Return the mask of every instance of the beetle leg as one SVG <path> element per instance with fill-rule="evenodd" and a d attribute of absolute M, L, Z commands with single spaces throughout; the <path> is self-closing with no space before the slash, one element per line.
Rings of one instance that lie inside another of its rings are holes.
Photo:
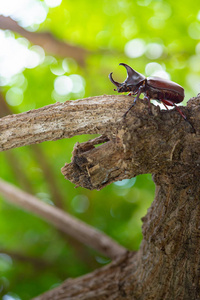
<path fill-rule="evenodd" d="M 148 102 L 148 110 L 150 115 L 152 115 L 151 106 L 150 100 L 150 96 L 146 94 L 145 93 L 144 100 L 147 100 Z"/>
<path fill-rule="evenodd" d="M 169 110 L 166 104 L 162 101 L 162 103 L 165 107 L 168 111 Z"/>
<path fill-rule="evenodd" d="M 188 122 L 192 128 L 194 133 L 196 132 L 195 128 L 193 126 L 187 118 L 186 116 L 179 108 L 176 104 L 169 100 L 163 99 L 165 100 L 161 100 L 165 107 L 166 105 L 175 107 L 178 112 L 186 122 Z"/>
<path fill-rule="evenodd" d="M 144 86 L 140 86 L 139 88 L 136 96 L 133 103 L 125 113 L 123 116 L 123 118 L 125 118 L 127 114 L 135 104 L 137 100 L 138 100 L 141 93 L 142 93 L 143 87 Z"/>
<path fill-rule="evenodd" d="M 187 119 L 185 115 L 178 107 L 178 105 L 177 107 L 174 103 L 174 106 L 179 113 L 184 119 L 185 120 L 187 121 Z"/>
<path fill-rule="evenodd" d="M 184 120 L 188 122 L 192 128 L 194 133 L 196 132 L 195 128 L 193 126 L 182 111 L 178 108 L 178 106 L 174 104 L 174 106 L 179 113 L 184 119 Z"/>
<path fill-rule="evenodd" d="M 127 114 L 135 104 L 137 100 L 138 97 L 136 96 L 133 103 L 125 113 L 123 116 L 123 118 L 125 118 Z"/>

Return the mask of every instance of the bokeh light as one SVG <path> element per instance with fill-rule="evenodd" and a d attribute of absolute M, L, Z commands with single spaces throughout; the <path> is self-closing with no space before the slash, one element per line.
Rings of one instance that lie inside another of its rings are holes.
<path fill-rule="evenodd" d="M 189 74 L 188 74 L 186 78 L 187 82 L 187 83 L 193 91 L 195 96 L 199 93 L 200 93 L 200 75 L 192 74 L 193 73 Z"/>
<path fill-rule="evenodd" d="M 28 49 L 26 58 L 25 63 L 25 67 L 28 68 L 34 68 L 38 66 L 39 64 L 43 63 L 43 62 L 45 58 L 45 53 L 42 47 L 35 45 Z"/>
<path fill-rule="evenodd" d="M 194 22 L 190 24 L 188 30 L 188 32 L 190 36 L 192 39 L 196 39 L 199 40 L 200 38 L 200 26 L 199 22 Z"/>
<path fill-rule="evenodd" d="M 145 68 L 146 75 L 149 76 L 154 76 L 152 75 L 156 73 L 164 70 L 163 68 L 159 63 L 155 62 L 150 62 L 152 63 L 148 63 Z"/>
<path fill-rule="evenodd" d="M 8 255 L 5 253 L 0 253 L 0 270 L 3 271 L 7 270 L 11 268 L 13 264 L 12 258 Z"/>
<path fill-rule="evenodd" d="M 146 47 L 146 53 L 145 51 L 146 56 L 150 59 L 157 59 L 161 56 L 163 52 L 163 48 L 162 45 L 161 45 L 157 43 L 149 43 Z"/>
<path fill-rule="evenodd" d="M 38 0 L 17 0 L 19 1 L 11 0 L 7 0 L 5 1 L 0 1 L 0 13 L 5 16 L 11 16 L 14 20 L 18 21 L 21 26 L 26 27 L 31 26 L 35 24 L 40 24 L 45 21 L 48 11 L 48 9 L 46 5 L 42 2 Z"/>
<path fill-rule="evenodd" d="M 6 100 L 9 105 L 13 106 L 17 106 L 21 104 L 23 100 L 24 96 L 23 95 L 23 90 L 21 88 L 15 87 L 13 87 L 9 89 L 6 94 Z"/>
<path fill-rule="evenodd" d="M 55 75 L 59 76 L 64 75 L 66 71 L 63 65 L 63 62 L 61 61 L 57 61 L 54 57 L 50 67 L 51 72 Z"/>
<path fill-rule="evenodd" d="M 90 203 L 88 197 L 84 195 L 80 195 L 82 194 L 75 196 L 72 200 L 71 204 L 75 212 L 79 213 L 83 213 L 87 211 L 89 207 Z"/>
<path fill-rule="evenodd" d="M 73 83 L 72 79 L 68 76 L 60 76 L 56 78 L 54 82 L 54 88 L 57 94 L 63 96 L 69 94 L 71 91 L 72 93 Z"/>
<path fill-rule="evenodd" d="M 52 8 L 55 7 L 59 6 L 62 2 L 62 0 L 45 0 L 46 5 Z"/>
<path fill-rule="evenodd" d="M 71 74 L 73 75 L 69 75 L 69 77 L 72 81 L 73 83 L 73 87 L 72 89 L 73 93 L 79 93 L 83 91 L 84 91 L 85 82 L 82 76 L 75 74 Z"/>
<path fill-rule="evenodd" d="M 43 48 L 39 46 L 34 45 L 28 49 L 29 43 L 25 38 L 19 38 L 15 39 L 15 37 L 7 32 L 0 30 L 0 45 L 1 43 L 0 52 L 0 74 L 1 80 L 0 85 L 4 85 L 8 83 L 12 78 L 14 76 L 22 72 L 26 68 L 34 68 L 40 64 L 44 61 L 45 55 Z M 5 79 L 5 81 L 2 80 Z"/>
<path fill-rule="evenodd" d="M 22 300 L 19 296 L 14 293 L 8 293 L 2 297 L 2 300 Z"/>
<path fill-rule="evenodd" d="M 76 94 L 79 96 L 84 96 L 85 90 L 84 85 L 85 87 L 85 82 L 82 76 L 76 74 L 72 74 L 68 76 L 64 75 L 62 76 L 58 76 L 54 81 L 54 91 L 52 95 L 55 100 L 61 102 L 66 100 L 65 96 L 69 95 L 71 93 Z"/>
<path fill-rule="evenodd" d="M 141 56 L 145 53 L 145 49 L 146 49 L 144 40 L 137 38 L 138 39 L 134 39 L 126 43 L 125 48 L 125 53 L 128 57 L 132 58 L 136 58 Z"/>

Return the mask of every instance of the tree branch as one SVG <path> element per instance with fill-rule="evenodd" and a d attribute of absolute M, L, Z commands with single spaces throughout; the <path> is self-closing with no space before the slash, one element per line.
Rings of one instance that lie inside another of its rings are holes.
<path fill-rule="evenodd" d="M 0 16 L 0 28 L 5 30 L 7 29 L 15 32 L 23 36 L 28 39 L 31 43 L 38 45 L 39 45 L 44 48 L 44 50 L 51 54 L 62 57 L 71 57 L 75 59 L 80 65 L 84 65 L 86 57 L 89 53 L 89 51 L 80 47 L 75 46 L 64 42 L 59 40 L 52 36 L 52 34 L 48 32 L 31 32 L 26 30 L 20 26 L 19 27 L 18 23 L 9 17 Z"/>
<path fill-rule="evenodd" d="M 57 207 L 62 208 L 64 203 L 64 198 L 58 186 L 57 182 L 56 177 L 48 162 L 44 153 L 39 145 L 32 145 L 31 149 L 39 164 L 44 174 L 44 176 L 47 182 L 50 192 L 52 196 L 53 200 Z M 17 180 L 19 181 L 21 187 L 24 187 L 24 190 L 31 194 L 34 194 L 33 190 L 32 183 L 28 178 L 26 175 L 26 173 L 22 170 L 21 163 L 17 158 L 16 160 L 15 153 L 12 151 L 6 151 L 5 155 L 8 161 L 10 167 L 13 171 Z M 8 115 L 13 114 L 13 112 L 9 106 L 7 105 L 6 101 L 1 93 L 0 94 L 0 108 L 1 106 L 0 114 L 0 118 Z M 20 176 L 18 176 L 19 172 L 20 170 Z"/>
<path fill-rule="evenodd" d="M 36 257 L 26 254 L 16 251 L 12 251 L 1 247 L 0 249 L 0 253 L 6 254 L 10 256 L 12 259 L 20 261 L 24 263 L 29 263 L 33 266 L 38 270 L 39 269 L 48 268 L 52 268 L 53 266 L 52 262 L 50 262 L 47 260 Z"/>
<path fill-rule="evenodd" d="M 196 144 L 199 139 L 197 134 L 192 133 L 192 129 L 190 125 L 183 120 L 176 112 L 159 111 L 158 107 L 152 107 L 154 116 L 149 116 L 147 110 L 145 102 L 141 100 L 132 110 L 126 118 L 120 122 L 116 122 L 114 128 L 107 126 L 105 135 L 90 141 L 81 144 L 77 143 L 74 148 L 72 160 L 71 164 L 66 164 L 62 169 L 63 175 L 77 186 L 81 186 L 90 189 L 101 189 L 105 186 L 115 181 L 134 177 L 141 174 L 164 172 L 171 172 L 171 174 L 177 174 L 179 169 L 185 167 L 185 173 L 194 168 L 197 161 L 197 149 L 190 146 Z M 187 115 L 189 116 L 192 110 L 194 123 L 198 134 L 199 130 L 198 118 L 200 114 L 198 106 L 193 106 L 198 99 L 194 99 L 187 108 Z M 182 151 L 183 158 L 181 159 L 176 155 Z M 94 146 L 104 142 L 101 146 L 96 147 Z M 173 178 L 178 182 L 180 178 Z"/>
<path fill-rule="evenodd" d="M 34 298 L 33 300 L 61 300 L 65 299 L 76 300 L 122 300 L 127 299 L 136 300 L 135 296 L 133 291 L 130 299 L 129 296 L 124 290 L 124 280 L 126 277 L 127 283 L 131 281 L 136 278 L 132 272 L 134 266 L 134 262 L 136 254 L 132 252 L 128 252 L 119 257 L 108 265 L 103 267 L 83 276 L 73 279 L 68 279 L 58 287 L 51 290 L 45 293 Z"/>
<path fill-rule="evenodd" d="M 10 184 L 9 184 L 2 180 L 0 180 L 0 194 L 4 197 L 10 202 L 23 208 L 24 209 L 36 214 L 44 219 L 66 234 L 71 236 L 86 245 L 91 247 L 97 251 L 108 257 L 113 259 L 115 257 L 125 253 L 127 250 L 109 237 L 103 233 L 96 229 L 73 217 L 59 209 L 53 206 L 47 204 L 39 200 L 35 197 L 29 194 L 24 192 Z"/>
<path fill-rule="evenodd" d="M 102 96 L 92 97 L 74 101 L 67 101 L 64 103 L 58 103 L 50 105 L 37 109 L 15 115 L 7 116 L 0 119 L 0 152 L 14 148 L 32 144 L 61 139 L 84 134 L 105 134 L 113 136 L 116 132 L 116 128 L 122 128 L 128 126 L 130 122 L 134 124 L 135 128 L 140 128 L 145 122 L 145 130 L 147 122 L 150 122 L 154 128 L 159 126 L 159 130 L 173 131 L 182 127 L 187 135 L 190 130 L 189 125 L 178 115 L 176 111 L 160 111 L 159 108 L 152 105 L 153 116 L 149 116 L 146 101 L 140 100 L 137 104 L 129 113 L 124 121 L 123 115 L 132 103 L 132 97 L 122 96 L 124 95 L 112 96 L 104 95 Z M 198 132 L 199 126 L 198 104 L 200 98 L 194 98 L 187 107 L 181 108 L 187 116 L 192 115 L 193 122 Z"/>
<path fill-rule="evenodd" d="M 84 134 L 92 134 L 97 133 L 103 136 L 80 145 L 76 145 L 73 155 L 72 163 L 65 166 L 62 170 L 65 177 L 73 182 L 78 186 L 82 186 L 90 189 L 100 189 L 106 185 L 114 181 L 133 177 L 139 174 L 160 172 L 171 168 L 174 163 L 174 156 L 176 159 L 176 151 L 183 148 L 187 149 L 186 154 L 186 161 L 190 160 L 190 168 L 194 163 L 194 153 L 190 146 L 196 142 L 200 130 L 199 125 L 199 107 L 196 103 L 200 102 L 200 98 L 195 98 L 190 101 L 187 107 L 182 108 L 187 117 L 192 119 L 193 124 L 196 130 L 196 135 L 192 133 L 191 126 L 175 111 L 161 111 L 158 106 L 151 105 L 152 109 L 152 116 L 149 115 L 146 101 L 142 100 L 138 101 L 137 105 L 131 110 L 125 119 L 122 117 L 125 112 L 132 102 L 132 98 L 125 96 L 108 96 L 93 97 L 74 101 L 68 101 L 64 103 L 58 103 L 24 113 L 5 117 L 0 120 L 0 151 L 50 140 L 54 140 Z M 95 145 L 104 142 L 104 144 L 96 148 Z M 132 158 L 132 162 L 130 165 L 130 154 Z M 179 161 L 176 162 L 177 169 L 179 165 Z M 133 137 L 131 142 L 128 140 Z M 151 161 L 148 157 L 152 157 Z"/>
<path fill-rule="evenodd" d="M 104 96 L 92 97 L 74 101 L 67 101 L 64 103 L 58 103 L 46 106 L 45 107 L 11 116 L 7 116 L 0 119 L 0 152 L 14 148 L 32 144 L 72 137 L 76 135 L 102 133 L 106 132 L 107 127 L 110 127 L 117 122 L 121 122 L 123 113 L 132 101 L 129 97 L 123 96 Z"/>

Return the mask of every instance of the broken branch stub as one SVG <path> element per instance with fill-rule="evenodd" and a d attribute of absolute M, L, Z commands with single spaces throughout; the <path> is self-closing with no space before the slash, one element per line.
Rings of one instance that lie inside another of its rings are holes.
<path fill-rule="evenodd" d="M 97 138 L 81 144 L 76 144 L 72 154 L 72 162 L 66 165 L 62 168 L 62 172 L 65 177 L 76 185 L 76 187 L 81 186 L 88 189 L 95 189 L 99 190 L 110 183 L 128 178 L 131 178 L 137 175 L 151 173 L 151 174 L 166 173 L 170 172 L 172 177 L 176 177 L 180 169 L 184 168 L 186 172 L 195 164 L 194 155 L 198 150 L 191 148 L 191 144 L 196 145 L 198 136 L 191 132 L 191 127 L 179 117 L 176 111 L 160 111 L 160 108 L 152 105 L 152 115 L 148 115 L 147 103 L 141 99 L 123 120 L 109 127 L 103 136 Z M 200 114 L 196 110 L 194 114 Z M 94 146 L 103 143 L 99 146 Z"/>

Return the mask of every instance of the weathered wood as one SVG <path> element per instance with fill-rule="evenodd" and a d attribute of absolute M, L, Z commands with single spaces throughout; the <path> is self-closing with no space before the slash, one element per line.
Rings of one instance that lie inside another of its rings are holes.
<path fill-rule="evenodd" d="M 107 184 L 113 181 L 125 178 L 129 178 L 142 173 L 152 173 L 156 186 L 156 197 L 148 213 L 143 219 L 143 240 L 139 251 L 135 254 L 130 253 L 124 256 L 119 260 L 101 269 L 77 279 L 69 279 L 59 287 L 36 298 L 37 300 L 58 299 L 95 299 L 102 300 L 106 299 L 157 300 L 200 300 L 200 227 L 199 223 L 200 217 L 200 190 L 199 186 L 200 170 L 199 158 L 200 153 L 199 125 L 194 120 L 198 120 L 200 115 L 198 106 L 193 107 L 193 118 L 196 134 L 192 133 L 189 125 L 176 115 L 172 116 L 172 112 L 160 113 L 158 109 L 153 110 L 153 116 L 149 116 L 145 110 L 145 104 L 142 100 L 130 113 L 125 122 L 115 124 L 114 129 L 107 129 L 100 141 L 96 139 L 75 146 L 71 163 L 64 166 L 62 170 L 64 175 L 78 186 L 101 189 Z M 104 142 L 101 146 L 93 147 L 100 142 Z"/>
<path fill-rule="evenodd" d="M 147 103 L 142 100 L 138 101 L 137 105 L 132 109 L 124 121 L 123 115 L 132 103 L 132 97 L 122 96 L 124 95 L 112 96 L 104 95 L 73 101 L 67 101 L 64 103 L 56 103 L 37 109 L 14 115 L 7 116 L 0 119 L 0 152 L 14 148 L 32 144 L 72 137 L 72 136 L 86 134 L 109 134 L 113 135 L 118 124 L 122 125 L 126 127 L 129 123 L 133 123 L 138 128 L 141 123 L 141 118 L 149 121 L 154 122 L 154 126 L 158 126 L 161 131 L 166 128 L 170 130 L 178 131 L 180 125 L 187 132 L 192 131 L 188 124 L 174 111 L 169 113 L 165 111 L 159 112 L 159 109 L 152 105 L 153 112 L 154 116 L 149 116 L 148 112 Z M 198 134 L 199 126 L 199 121 L 198 102 L 200 102 L 200 98 L 195 98 L 187 108 L 182 108 L 189 117 L 192 111 L 193 117 L 192 121 Z M 193 104 L 197 101 L 197 105 Z M 128 118 L 131 121 L 127 122 Z"/>
<path fill-rule="evenodd" d="M 200 206 L 200 190 L 199 186 L 200 170 L 200 140 L 199 136 L 200 130 L 200 98 L 192 98 L 187 107 L 182 109 L 194 126 L 196 133 L 192 132 L 190 125 L 186 122 L 174 111 L 162 111 L 157 107 L 152 107 L 152 116 L 148 114 L 147 102 L 140 100 L 125 119 L 121 118 L 131 103 L 131 98 L 122 96 L 102 96 L 93 98 L 58 104 L 15 116 L 0 119 L 0 142 L 2 151 L 10 148 L 51 140 L 87 133 L 97 133 L 103 136 L 82 144 L 76 144 L 71 163 L 64 166 L 62 170 L 64 175 L 78 186 L 82 186 L 91 189 L 99 189 L 114 181 L 144 173 L 152 173 L 156 186 L 156 197 L 147 214 L 143 219 L 143 239 L 140 249 L 137 253 L 127 253 L 123 255 L 109 265 L 92 273 L 76 279 L 69 279 L 60 286 L 36 298 L 37 300 L 86 299 L 98 300 L 109 299 L 152 300 L 200 300 Z"/>
<path fill-rule="evenodd" d="M 117 299 L 144 300 L 200 300 L 200 226 L 199 222 L 200 218 L 200 196 L 199 179 L 189 186 L 184 186 L 171 182 L 171 178 L 163 175 L 155 175 L 155 182 L 157 186 L 155 199 L 147 214 L 143 219 L 143 240 L 140 249 L 137 253 L 128 253 L 122 256 L 109 265 L 94 272 L 79 278 L 66 280 L 62 285 L 35 298 L 35 300 L 59 300 L 63 299 L 78 300 L 113 300 Z"/>
<path fill-rule="evenodd" d="M 181 172 L 190 173 L 190 170 L 195 168 L 199 158 L 200 140 L 198 135 L 199 129 L 199 124 L 195 123 L 197 133 L 194 134 L 190 125 L 181 118 L 175 110 L 173 117 L 171 112 L 160 112 L 159 107 L 152 107 L 153 116 L 149 116 L 145 102 L 141 100 L 132 110 L 126 118 L 120 122 L 115 123 L 115 126 L 107 126 L 106 131 L 100 141 L 99 138 L 81 144 L 77 143 L 74 149 L 71 163 L 65 165 L 62 169 L 63 175 L 77 186 L 81 186 L 90 189 L 100 189 L 109 184 L 115 181 L 133 177 L 140 174 L 168 173 L 170 172 L 176 182 L 181 180 L 179 175 Z M 200 114 L 199 109 L 196 109 L 194 113 L 197 121 Z M 197 176 L 194 172 L 190 179 L 191 180 Z M 103 142 L 100 146 L 97 145 Z"/>
<path fill-rule="evenodd" d="M 86 134 L 102 134 L 109 128 L 118 122 L 121 122 L 123 114 L 132 102 L 131 97 L 121 96 L 105 96 L 92 97 L 74 101 L 67 101 L 64 103 L 57 103 L 34 110 L 15 115 L 12 115 L 0 118 L 0 152 L 14 148 L 32 144 L 72 137 L 72 136 Z"/>

